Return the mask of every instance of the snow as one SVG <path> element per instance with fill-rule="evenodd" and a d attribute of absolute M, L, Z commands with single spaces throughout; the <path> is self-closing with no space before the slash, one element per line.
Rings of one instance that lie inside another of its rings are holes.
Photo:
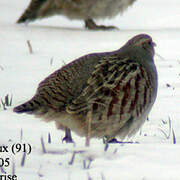
<path fill-rule="evenodd" d="M 64 135 L 64 133 L 56 129 L 53 122 L 48 124 L 43 122 L 38 119 L 28 115 L 19 115 L 12 112 L 12 105 L 5 111 L 1 104 L 0 111 L 0 148 L 4 145 L 8 146 L 9 153 L 0 152 L 0 167 L 2 159 L 10 158 L 10 165 L 7 167 L 0 168 L 0 175 L 3 175 L 3 169 L 8 176 L 13 174 L 13 168 L 18 180 L 25 180 L 38 179 L 47 180 L 51 179 L 72 180 L 79 179 L 84 180 L 91 179 L 96 180 L 103 179 L 150 180 L 156 179 L 165 180 L 173 180 L 180 179 L 180 175 L 179 171 L 180 165 L 180 131 L 180 45 L 180 0 L 151 0 L 138 1 L 121 16 L 120 15 L 111 20 L 98 20 L 98 24 L 106 24 L 117 25 L 120 30 L 107 32 L 101 31 L 96 32 L 85 30 L 81 21 L 71 21 L 64 17 L 58 16 L 34 22 L 28 25 L 17 25 L 15 22 L 30 2 L 22 0 L 10 1 L 0 0 L 0 42 L 1 46 L 0 51 L 0 97 L 4 102 L 4 98 L 8 93 L 12 97 L 13 107 L 24 102 L 33 96 L 39 82 L 52 72 L 61 67 L 63 63 L 67 63 L 87 53 L 109 51 L 117 49 L 123 45 L 128 39 L 137 34 L 146 33 L 152 36 L 157 45 L 156 50 L 155 62 L 157 67 L 159 78 L 159 87 L 157 100 L 150 114 L 149 119 L 142 128 L 132 140 L 139 143 L 127 144 L 110 144 L 106 152 L 102 140 L 93 139 L 89 148 L 85 148 L 85 139 L 72 134 L 75 144 L 66 144 L 61 141 Z M 32 152 L 25 157 L 25 165 L 21 166 L 23 152 L 18 153 L 14 156 L 11 150 L 12 145 L 18 143 L 23 143 L 30 144 L 32 148 Z M 33 54 L 30 55 L 27 44 L 28 39 L 33 47 Z M 42 152 L 41 138 L 43 138 L 47 153 Z M 48 144 L 48 134 L 50 133 L 52 142 Z M 72 164 L 69 164 L 72 158 L 75 151 L 75 158 Z M 173 133 L 176 143 L 173 142 Z M 89 167 L 88 163 L 92 161 Z"/>

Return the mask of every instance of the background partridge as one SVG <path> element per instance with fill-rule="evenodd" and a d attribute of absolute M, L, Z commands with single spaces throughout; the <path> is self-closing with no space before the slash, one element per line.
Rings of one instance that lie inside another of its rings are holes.
<path fill-rule="evenodd" d="M 153 58 L 154 56 L 154 43 L 149 35 L 141 34 L 130 39 L 122 48 L 112 52 L 98 53 L 86 55 L 75 60 L 53 73 L 40 83 L 35 95 L 32 99 L 25 103 L 14 108 L 14 112 L 21 113 L 28 113 L 38 115 L 46 121 L 55 121 L 58 128 L 67 127 L 81 136 L 86 136 L 88 132 L 88 119 L 87 114 L 91 111 L 91 127 L 90 136 L 99 138 L 106 137 L 108 141 L 118 135 L 122 140 L 127 136 L 129 137 L 137 131 L 145 121 L 156 99 L 158 82 L 157 79 L 157 73 Z"/>
<path fill-rule="evenodd" d="M 70 19 L 75 19 L 84 20 L 85 24 L 85 26 L 89 29 L 108 29 L 115 28 L 112 26 L 107 27 L 105 26 L 97 26 L 93 20 L 94 19 L 110 18 L 113 17 L 127 9 L 128 6 L 132 5 L 135 0 L 31 0 L 31 1 L 28 7 L 23 14 L 18 20 L 17 23 L 20 23 L 32 21 L 38 19 L 47 17 L 59 14 L 67 17 Z"/>

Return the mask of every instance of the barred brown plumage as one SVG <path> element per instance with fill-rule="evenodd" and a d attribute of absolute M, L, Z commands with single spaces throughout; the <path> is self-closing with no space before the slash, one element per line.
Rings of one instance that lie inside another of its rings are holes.
<path fill-rule="evenodd" d="M 28 7 L 19 19 L 18 19 L 17 23 L 22 23 L 36 20 L 37 19 L 45 18 L 50 16 L 57 15 L 63 15 L 69 18 L 70 19 L 79 19 L 84 21 L 85 23 L 85 27 L 89 29 L 97 30 L 101 29 L 105 30 L 106 29 L 113 29 L 116 27 L 110 26 L 105 26 L 101 25 L 101 26 L 96 25 L 93 19 L 108 18 L 114 17 L 115 16 L 120 13 L 122 13 L 131 5 L 136 1 L 134 0 L 89 0 L 91 1 L 83 0 L 31 0 L 31 1 Z"/>
<path fill-rule="evenodd" d="M 156 68 L 153 61 L 154 53 L 154 43 L 149 35 L 144 34 L 140 34 L 129 40 L 123 47 L 116 51 L 110 52 L 90 54 L 82 57 L 70 63 L 53 73 L 40 83 L 35 96 L 29 101 L 21 105 L 14 108 L 14 112 L 21 113 L 25 112 L 34 114 L 41 117 L 46 121 L 55 121 L 58 128 L 62 129 L 66 128 L 66 140 L 68 141 L 70 137 L 70 129 L 72 130 L 81 136 L 86 136 L 88 132 L 87 117 L 88 112 L 91 112 L 91 137 L 105 137 L 109 140 L 118 135 L 122 140 L 127 136 L 132 136 L 141 126 L 145 121 L 156 99 L 158 81 Z"/>

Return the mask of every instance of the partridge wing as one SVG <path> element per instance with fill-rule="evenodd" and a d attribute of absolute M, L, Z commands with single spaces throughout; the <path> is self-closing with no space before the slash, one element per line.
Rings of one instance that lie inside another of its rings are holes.
<path fill-rule="evenodd" d="M 150 78 L 144 67 L 135 61 L 128 58 L 121 59 L 117 57 L 110 57 L 108 58 L 103 58 L 96 66 L 89 79 L 88 78 L 87 86 L 82 92 L 66 109 L 68 113 L 75 114 L 82 114 L 86 113 L 91 110 L 92 112 L 92 123 L 101 120 L 111 123 L 113 122 L 107 120 L 112 119 L 114 123 L 119 122 L 123 126 L 127 122 L 140 115 L 147 107 L 151 98 L 151 94 L 152 88 Z"/>

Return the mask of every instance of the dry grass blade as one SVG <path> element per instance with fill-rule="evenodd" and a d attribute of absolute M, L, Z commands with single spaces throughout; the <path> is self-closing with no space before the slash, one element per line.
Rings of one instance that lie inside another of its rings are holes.
<path fill-rule="evenodd" d="M 83 168 L 86 169 L 87 169 L 86 166 L 86 160 L 83 160 Z"/>
<path fill-rule="evenodd" d="M 169 132 L 168 139 L 169 139 L 171 134 L 172 128 L 171 120 L 169 116 L 168 122 L 169 120 Z"/>
<path fill-rule="evenodd" d="M 27 40 L 27 43 L 30 54 L 34 53 L 33 52 L 31 44 L 29 40 Z"/>
<path fill-rule="evenodd" d="M 22 157 L 21 164 L 22 168 L 25 164 L 26 152 L 24 152 Z"/>
<path fill-rule="evenodd" d="M 40 165 L 38 172 L 37 172 L 39 177 L 43 177 L 43 173 L 42 175 L 40 172 L 42 165 Z"/>
<path fill-rule="evenodd" d="M 9 105 L 9 95 L 6 95 L 5 98 L 5 103 L 8 107 Z"/>
<path fill-rule="evenodd" d="M 91 164 L 93 160 L 91 159 L 90 158 L 87 166 L 87 169 L 89 169 Z"/>
<path fill-rule="evenodd" d="M 10 98 L 9 94 L 7 94 L 4 99 L 4 101 L 1 97 L 1 104 L 3 105 L 3 109 L 6 110 L 7 110 L 7 107 L 12 105 L 12 94 Z"/>
<path fill-rule="evenodd" d="M 88 162 L 87 164 L 87 160 L 83 160 L 83 168 L 85 169 L 89 169 L 91 164 L 93 160 L 90 158 L 88 158 Z"/>
<path fill-rule="evenodd" d="M 52 67 L 53 61 L 53 56 L 50 60 L 50 64 Z"/>
<path fill-rule="evenodd" d="M 104 151 L 107 151 L 109 147 L 109 145 L 110 144 L 106 143 L 104 149 Z"/>
<path fill-rule="evenodd" d="M 3 110 L 7 110 L 6 106 L 3 100 L 1 98 L 1 103 L 3 107 Z"/>
<path fill-rule="evenodd" d="M 76 152 L 74 151 L 72 155 L 72 157 L 69 163 L 67 164 L 72 165 L 74 163 L 74 159 L 75 159 Z"/>
<path fill-rule="evenodd" d="M 50 145 L 51 141 L 51 136 L 49 132 L 48 134 L 48 142 Z"/>
<path fill-rule="evenodd" d="M 22 142 L 23 138 L 23 131 L 21 127 L 20 136 L 20 142 Z"/>
<path fill-rule="evenodd" d="M 90 172 L 87 172 L 88 180 L 93 180 L 89 173 Z"/>
<path fill-rule="evenodd" d="M 87 115 L 88 131 L 87 129 L 87 133 L 86 142 L 85 146 L 88 147 L 90 146 L 90 142 L 91 132 L 91 127 L 92 115 L 92 111 L 89 111 Z"/>
<path fill-rule="evenodd" d="M 173 144 L 176 144 L 176 139 L 174 129 L 172 129 L 173 140 Z"/>
<path fill-rule="evenodd" d="M 68 164 L 71 165 L 74 163 L 75 155 L 78 154 L 84 153 L 86 151 L 81 150 L 83 151 L 73 151 L 72 157 Z"/>
<path fill-rule="evenodd" d="M 162 56 L 157 53 L 154 54 L 159 57 L 161 60 L 166 61 L 166 59 L 162 57 Z"/>
<path fill-rule="evenodd" d="M 0 167 L 1 171 L 2 174 L 6 174 L 6 172 L 3 167 Z"/>
<path fill-rule="evenodd" d="M 12 176 L 16 174 L 15 171 L 15 163 L 13 158 L 12 165 Z"/>
<path fill-rule="evenodd" d="M 176 144 L 176 139 L 174 130 L 171 124 L 171 128 L 173 139 L 173 144 Z M 172 121 L 171 120 L 169 116 L 169 123 L 170 125 Z"/>
<path fill-rule="evenodd" d="M 168 122 L 169 126 L 169 130 L 168 134 L 161 129 L 159 129 L 164 135 L 166 138 L 167 139 L 169 139 L 171 134 L 172 129 L 171 122 L 170 116 L 168 120 L 169 124 Z M 162 120 L 163 124 L 165 124 L 165 121 Z"/>
<path fill-rule="evenodd" d="M 114 152 L 112 153 L 115 154 L 116 154 L 118 150 L 118 148 L 115 148 Z"/>
<path fill-rule="evenodd" d="M 43 153 L 47 153 L 44 142 L 43 137 L 41 137 L 41 141 L 42 149 Z"/>
<path fill-rule="evenodd" d="M 172 132 L 173 144 L 176 144 L 176 139 L 174 130 L 172 126 L 172 122 L 170 116 L 168 119 L 169 129 L 168 135 L 167 133 L 165 133 L 161 128 L 160 131 L 165 135 L 166 139 L 169 139 L 171 135 Z M 167 122 L 162 120 L 163 124 L 167 124 Z"/>
<path fill-rule="evenodd" d="M 161 129 L 159 129 L 164 135 L 166 139 L 169 139 L 169 135 L 168 135 Z"/>

